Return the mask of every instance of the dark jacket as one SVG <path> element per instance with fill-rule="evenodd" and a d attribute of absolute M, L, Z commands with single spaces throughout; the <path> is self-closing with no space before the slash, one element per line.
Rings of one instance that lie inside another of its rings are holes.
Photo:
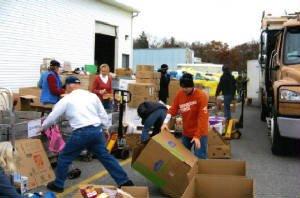
<path fill-rule="evenodd" d="M 221 77 L 216 92 L 216 96 L 218 96 L 222 91 L 222 95 L 229 95 L 234 96 L 236 91 L 236 81 L 231 73 L 224 73 Z"/>
<path fill-rule="evenodd" d="M 163 73 L 162 71 L 161 75 L 160 84 L 159 99 L 165 99 L 169 97 L 169 91 L 170 75 L 167 73 Z"/>
<path fill-rule="evenodd" d="M 143 125 L 145 121 L 149 115 L 158 109 L 167 109 L 166 106 L 158 102 L 154 102 L 146 101 L 142 103 L 138 106 L 137 111 L 138 115 L 142 118 L 142 123 Z"/>

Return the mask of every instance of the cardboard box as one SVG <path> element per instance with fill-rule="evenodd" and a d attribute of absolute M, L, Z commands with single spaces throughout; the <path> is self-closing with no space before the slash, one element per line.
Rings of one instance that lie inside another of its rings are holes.
<path fill-rule="evenodd" d="M 208 158 L 211 159 L 230 159 L 231 157 L 231 148 L 230 141 L 226 140 L 224 140 L 222 136 L 217 132 L 212 129 L 210 129 L 208 133 Z"/>
<path fill-rule="evenodd" d="M 136 82 L 139 83 L 149 83 L 159 86 L 160 84 L 160 80 L 159 79 L 155 79 L 141 78 L 136 78 Z"/>
<path fill-rule="evenodd" d="M 227 144 L 223 145 L 208 145 L 208 158 L 211 159 L 230 159 L 231 157 L 231 146 L 230 144 Z"/>
<path fill-rule="evenodd" d="M 117 76 L 131 76 L 133 73 L 131 69 L 129 68 L 119 68 L 115 69 L 115 72 Z"/>
<path fill-rule="evenodd" d="M 137 147 L 141 142 L 141 134 L 126 134 L 125 139 L 126 137 L 126 142 L 130 149 L 133 149 Z"/>
<path fill-rule="evenodd" d="M 139 71 L 152 71 L 153 73 L 154 69 L 154 66 L 152 65 L 137 65 L 136 68 L 137 73 Z"/>
<path fill-rule="evenodd" d="M 154 72 L 154 79 L 160 79 L 161 77 L 161 72 Z"/>
<path fill-rule="evenodd" d="M 168 104 L 171 105 L 172 105 L 174 99 L 180 89 L 180 85 L 178 80 L 171 80 L 169 86 L 169 95 Z"/>
<path fill-rule="evenodd" d="M 128 107 L 135 108 L 136 108 L 142 103 L 145 101 L 156 101 L 158 100 L 156 96 L 143 96 L 135 95 L 133 96 L 132 96 L 131 100 L 128 104 Z"/>
<path fill-rule="evenodd" d="M 51 166 L 45 151 L 41 142 L 41 140 L 37 139 L 23 139 L 21 140 L 17 140 L 16 143 L 16 149 L 19 155 L 20 161 L 20 163 L 18 167 L 18 172 L 22 175 L 28 177 L 28 189 L 30 190 L 39 186 L 44 185 L 51 181 L 55 179 L 54 173 Z"/>
<path fill-rule="evenodd" d="M 198 198 L 203 197 L 207 198 L 226 197 L 239 198 L 254 197 L 253 180 L 248 178 L 239 176 L 209 175 L 204 175 L 200 174 L 196 175 L 186 189 L 182 197 L 183 198 Z"/>
<path fill-rule="evenodd" d="M 246 163 L 245 161 L 233 160 L 215 159 L 211 159 L 213 160 L 199 160 L 197 163 L 198 168 L 197 173 L 197 174 L 201 174 L 220 175 L 229 175 L 242 176 L 246 176 Z"/>
<path fill-rule="evenodd" d="M 146 146 L 141 146 L 134 149 L 132 160 L 132 167 L 152 182 L 158 187 L 167 195 L 174 197 L 180 197 L 185 190 L 190 180 L 195 174 L 197 167 L 197 158 L 188 150 L 183 146 L 181 142 L 174 137 L 170 132 L 163 131 L 160 133 L 152 137 Z"/>
<path fill-rule="evenodd" d="M 41 89 L 37 87 L 24 87 L 19 89 L 19 94 L 20 100 L 19 100 L 21 108 L 20 106 L 21 111 L 22 110 L 30 110 L 30 104 L 32 104 L 41 105 L 40 100 Z M 25 99 L 22 99 L 23 98 Z"/>
<path fill-rule="evenodd" d="M 141 78 L 144 79 L 142 78 L 149 79 L 154 79 L 154 72 L 152 71 L 137 71 L 136 74 L 136 78 Z"/>
<path fill-rule="evenodd" d="M 87 75 L 71 74 L 64 74 L 60 75 L 61 80 L 63 84 L 65 83 L 65 79 L 69 76 L 75 76 L 80 79 L 81 88 L 87 90 L 91 90 L 95 79 L 97 75 Z"/>
<path fill-rule="evenodd" d="M 130 91 L 132 95 L 132 99 L 133 98 L 136 96 L 147 97 L 152 96 L 156 96 L 154 95 L 155 91 L 155 86 L 153 84 L 147 83 L 129 83 L 128 86 L 128 91 Z"/>

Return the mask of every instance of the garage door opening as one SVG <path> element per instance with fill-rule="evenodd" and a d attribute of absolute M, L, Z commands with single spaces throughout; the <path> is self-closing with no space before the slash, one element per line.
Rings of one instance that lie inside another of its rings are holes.
<path fill-rule="evenodd" d="M 113 72 L 114 72 L 115 51 L 115 37 L 96 33 L 95 36 L 95 63 L 96 65 L 100 65 L 104 63 L 107 63 L 110 67 L 110 71 Z"/>

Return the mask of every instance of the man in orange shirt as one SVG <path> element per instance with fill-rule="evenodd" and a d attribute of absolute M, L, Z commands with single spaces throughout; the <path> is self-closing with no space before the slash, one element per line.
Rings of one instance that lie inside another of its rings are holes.
<path fill-rule="evenodd" d="M 194 153 L 198 158 L 207 159 L 207 144 L 208 124 L 208 120 L 209 116 L 207 108 L 208 104 L 208 97 L 206 93 L 201 90 L 194 88 L 193 76 L 189 73 L 185 73 L 180 80 L 180 85 L 182 89 L 178 92 L 175 98 L 171 107 L 168 111 L 167 116 L 161 129 L 168 129 L 168 123 L 171 117 L 180 114 L 183 119 L 183 130 L 182 143 L 187 149 L 191 150 L 191 149 L 194 144 Z"/>

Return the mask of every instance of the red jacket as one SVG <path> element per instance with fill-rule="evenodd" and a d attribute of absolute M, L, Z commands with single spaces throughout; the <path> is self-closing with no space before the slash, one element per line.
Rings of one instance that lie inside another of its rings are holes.
<path fill-rule="evenodd" d="M 186 95 L 182 89 L 177 94 L 171 107 L 167 112 L 173 116 L 175 116 L 178 114 L 182 115 L 183 121 L 183 135 L 191 138 L 195 137 L 198 138 L 202 136 L 206 136 L 208 133 L 208 122 L 209 116 L 207 106 L 208 108 L 208 97 L 206 93 L 200 90 L 195 88 L 191 95 Z"/>
<path fill-rule="evenodd" d="M 107 93 L 112 94 L 112 78 L 109 74 L 108 76 L 108 80 L 107 83 L 104 83 L 101 79 L 99 75 L 95 78 L 92 88 L 92 92 L 96 94 L 100 99 L 101 100 L 103 100 L 103 94 L 100 94 L 99 91 L 105 89 L 106 91 L 106 95 Z"/>

